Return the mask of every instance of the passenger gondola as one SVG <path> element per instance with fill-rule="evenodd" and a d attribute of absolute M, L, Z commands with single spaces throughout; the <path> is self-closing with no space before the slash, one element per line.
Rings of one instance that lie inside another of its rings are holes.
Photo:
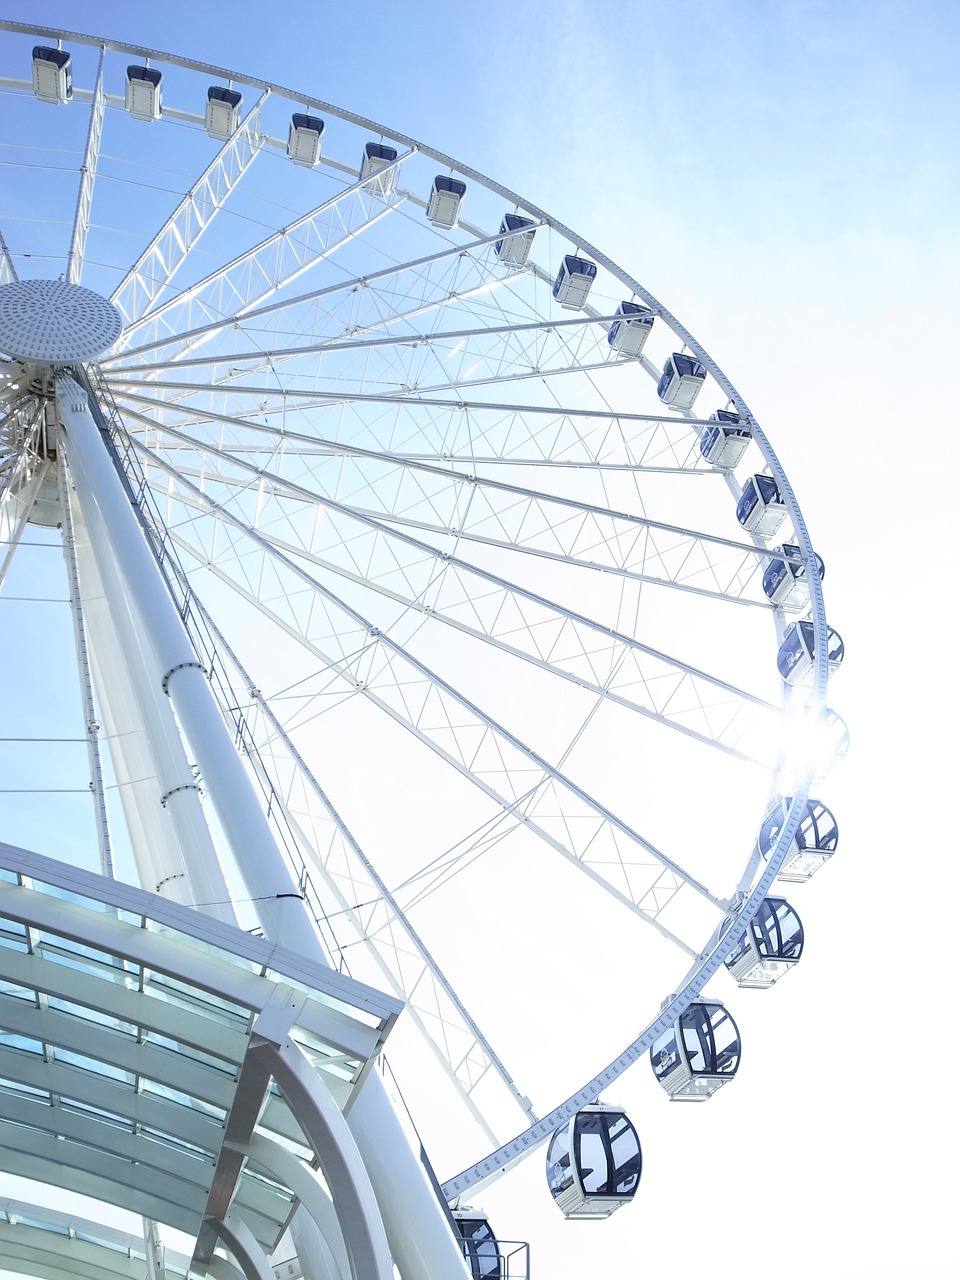
<path fill-rule="evenodd" d="M 162 106 L 161 99 L 162 74 L 159 70 L 147 66 L 131 65 L 126 68 L 125 108 L 133 118 L 146 121 L 152 121 L 160 118 Z"/>
<path fill-rule="evenodd" d="M 466 183 L 447 175 L 437 175 L 434 179 L 426 212 L 428 220 L 435 226 L 453 228 L 458 222 L 460 205 L 466 193 Z"/>
<path fill-rule="evenodd" d="M 503 1273 L 501 1254 L 499 1244 L 487 1218 L 481 1210 L 464 1207 L 451 1210 L 461 1249 L 473 1280 L 497 1280 Z"/>
<path fill-rule="evenodd" d="M 293 162 L 312 168 L 319 161 L 322 135 L 325 127 L 323 120 L 303 113 L 294 113 L 292 116 L 287 145 L 287 155 Z"/>
<path fill-rule="evenodd" d="M 693 357 L 680 353 L 674 353 L 666 359 L 657 388 L 657 394 L 664 403 L 673 408 L 680 410 L 689 409 L 699 394 L 706 377 L 706 367 Z"/>
<path fill-rule="evenodd" d="M 621 355 L 638 359 L 652 329 L 655 317 L 652 311 L 632 301 L 622 301 L 617 308 L 615 318 L 608 331 L 607 340 L 611 348 Z"/>
<path fill-rule="evenodd" d="M 783 898 L 769 897 L 765 899 L 741 939 L 723 962 L 740 987 L 763 989 L 770 987 L 800 960 L 803 948 L 804 936 L 802 923 L 793 908 Z"/>
<path fill-rule="evenodd" d="M 808 682 L 812 679 L 815 661 L 815 628 L 812 620 L 804 619 L 793 624 L 786 632 L 779 648 L 777 659 L 778 670 L 784 682 L 792 686 Z M 841 665 L 844 654 L 844 643 L 838 632 L 827 626 L 827 653 L 828 675 L 832 675 Z"/>
<path fill-rule="evenodd" d="M 524 266 L 531 250 L 535 232 L 535 221 L 520 215 L 507 213 L 503 218 L 500 229 L 500 237 L 495 243 L 495 252 L 498 259 L 505 265 Z"/>
<path fill-rule="evenodd" d="M 640 1180 L 642 1161 L 640 1145 L 635 1129 L 622 1109 L 608 1104 L 597 1103 L 583 1108 L 565 1125 L 554 1133 L 548 1147 L 546 1165 L 548 1186 L 558 1206 L 567 1218 L 586 1219 L 607 1217 L 634 1197 Z"/>
<path fill-rule="evenodd" d="M 32 50 L 32 76 L 34 92 L 39 100 L 54 104 L 64 103 L 70 100 L 73 94 L 72 83 L 71 58 L 69 53 L 61 49 L 37 45 Z"/>
<path fill-rule="evenodd" d="M 656 1078 L 673 1100 L 703 1101 L 732 1079 L 739 1065 L 741 1050 L 738 1030 L 732 1017 L 719 1002 L 699 1001 L 691 1004 L 668 1030 L 654 1042 L 650 1052 L 650 1060 Z"/>
<path fill-rule="evenodd" d="M 762 589 L 772 604 L 784 609 L 798 609 L 806 607 L 810 597 L 805 565 L 802 560 L 799 547 L 792 544 L 785 544 L 773 548 L 774 558 L 768 562 L 762 576 Z M 820 556 L 815 556 L 821 582 L 824 577 L 824 564 Z"/>
<path fill-rule="evenodd" d="M 365 146 L 361 164 L 360 179 L 365 191 L 381 196 L 386 196 L 392 191 L 395 172 L 393 166 L 399 154 L 396 148 L 384 144 L 368 142 Z"/>
<path fill-rule="evenodd" d="M 563 308 L 575 310 L 583 307 L 598 272 L 595 264 L 578 256 L 569 254 L 564 256 L 552 290 L 554 297 Z"/>
<path fill-rule="evenodd" d="M 209 136 L 217 140 L 226 141 L 232 137 L 239 125 L 239 112 L 243 97 L 238 91 L 220 86 L 212 86 L 208 88 L 205 115 L 205 128 Z"/>
<path fill-rule="evenodd" d="M 749 478 L 743 487 L 736 509 L 737 519 L 746 530 L 761 537 L 770 537 L 778 530 L 787 513 L 776 480 L 769 475 L 759 474 Z"/>
<path fill-rule="evenodd" d="M 780 870 L 778 878 L 786 882 L 799 883 L 807 881 L 835 853 L 838 843 L 838 827 L 832 812 L 818 800 L 812 798 L 806 802 L 805 810 Z M 769 857 L 779 833 L 785 824 L 792 797 L 786 797 L 780 800 L 761 825 L 758 840 L 759 851 L 764 858 Z"/>
<path fill-rule="evenodd" d="M 744 422 L 737 413 L 726 410 L 718 410 L 710 415 L 709 421 L 718 424 L 711 427 L 705 427 L 700 436 L 700 451 L 705 460 L 712 465 L 722 469 L 731 470 L 738 465 L 749 445 L 752 435 L 749 424 Z"/>

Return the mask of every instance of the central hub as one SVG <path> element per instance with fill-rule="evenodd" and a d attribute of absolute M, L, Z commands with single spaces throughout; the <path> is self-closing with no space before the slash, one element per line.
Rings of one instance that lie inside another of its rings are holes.
<path fill-rule="evenodd" d="M 62 363 L 86 362 L 93 359 L 109 349 L 120 335 L 122 324 L 120 313 L 108 300 L 86 288 L 60 280 L 26 280 L 0 286 L 0 351 L 25 362 Z"/>

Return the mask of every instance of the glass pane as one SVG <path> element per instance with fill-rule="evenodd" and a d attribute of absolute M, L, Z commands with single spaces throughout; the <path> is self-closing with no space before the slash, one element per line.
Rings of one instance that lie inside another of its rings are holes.
<path fill-rule="evenodd" d="M 777 900 L 765 899 L 760 911 L 751 924 L 759 955 L 763 958 L 776 958 L 780 955 L 777 910 Z"/>
<path fill-rule="evenodd" d="M 598 1194 L 607 1192 L 607 1155 L 600 1132 L 594 1131 L 581 1132 L 579 1136 L 578 1169 L 585 1194 Z"/>
<path fill-rule="evenodd" d="M 138 1033 L 138 1028 L 132 1024 L 118 1019 L 112 1015 L 104 1013 L 97 1009 L 80 1005 L 50 995 L 46 1000 L 49 1008 L 129 1037 L 134 1038 Z"/>
<path fill-rule="evenodd" d="M 43 1046 L 41 1042 L 28 1037 L 0 1030 L 0 1048 L 12 1048 L 39 1055 L 43 1054 Z"/>
<path fill-rule="evenodd" d="M 610 1132 L 612 1162 L 614 1167 L 613 1182 L 613 1190 L 618 1194 L 630 1194 L 636 1187 L 640 1174 L 640 1147 L 635 1131 L 625 1116 L 619 1116 L 611 1127 Z"/>
<path fill-rule="evenodd" d="M 714 1011 L 712 1023 L 715 1051 L 715 1071 L 721 1074 L 733 1074 L 738 1066 L 740 1050 L 739 1040 L 736 1026 L 728 1013 L 719 1006 Z"/>
<path fill-rule="evenodd" d="M 236 1075 L 237 1064 L 228 1059 L 212 1055 L 199 1049 L 192 1045 L 186 1045 L 151 1029 L 142 1034 L 144 1042 L 156 1044 L 170 1050 L 175 1053 L 182 1053 L 194 1062 L 198 1062 L 226 1074 L 232 1078 Z"/>
<path fill-rule="evenodd" d="M 547 1164 L 547 1175 L 548 1185 L 553 1195 L 557 1196 L 572 1185 L 573 1179 L 568 1142 L 568 1127 L 566 1126 L 554 1134 L 548 1149 Z"/>
<path fill-rule="evenodd" d="M 467 1219 L 458 1218 L 455 1223 L 462 1240 L 462 1249 L 474 1280 L 488 1280 L 500 1274 L 500 1257 L 497 1243 L 489 1224 L 485 1218 Z"/>
<path fill-rule="evenodd" d="M 707 1055 L 704 1040 L 704 1028 L 700 1025 L 699 1020 L 695 1022 L 692 1018 L 689 1023 L 685 1021 L 683 1027 L 683 1042 L 689 1068 L 696 1073 L 704 1073 L 707 1069 Z"/>
<path fill-rule="evenodd" d="M 53 1055 L 56 1060 L 113 1080 L 119 1083 L 133 1084 L 134 1078 L 132 1074 L 103 1061 L 58 1047 L 53 1050 Z"/>
<path fill-rule="evenodd" d="M 249 1023 L 249 1011 L 243 1007 L 184 983 L 166 975 L 152 971 L 144 978 L 144 990 L 149 996 L 160 999 L 178 1007 L 201 1013 L 205 1016 L 240 1031 L 246 1031 Z"/>
<path fill-rule="evenodd" d="M 25 925 L 15 921 L 3 920 L 0 924 L 0 945 L 17 951 L 26 952 L 28 947 Z"/>
<path fill-rule="evenodd" d="M 651 1059 L 655 1075 L 659 1079 L 670 1073 L 677 1066 L 679 1059 L 679 1052 L 675 1034 L 672 1029 L 656 1041 L 651 1052 Z"/>

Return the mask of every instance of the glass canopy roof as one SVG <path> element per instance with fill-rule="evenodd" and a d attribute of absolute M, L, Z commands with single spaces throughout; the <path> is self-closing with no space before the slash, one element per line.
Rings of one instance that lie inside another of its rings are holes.
<path fill-rule="evenodd" d="M 317 1091 L 345 1112 L 400 1011 L 400 1002 L 282 948 L 142 890 L 0 843 L 0 1169 L 38 1181 L 63 1186 L 197 1236 L 204 1221 L 236 1210 L 266 1254 L 276 1247 L 298 1201 L 276 1171 L 291 1154 L 324 1180 L 313 1146 L 262 1057 L 263 1045 L 303 1058 Z M 217 1265 L 209 1233 L 194 1262 Z M 249 1156 L 249 1144 L 258 1144 L 259 1163 Z"/>

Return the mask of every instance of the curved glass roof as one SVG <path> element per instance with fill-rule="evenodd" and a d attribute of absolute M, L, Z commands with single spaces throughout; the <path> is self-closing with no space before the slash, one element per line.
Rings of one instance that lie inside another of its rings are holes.
<path fill-rule="evenodd" d="M 100 1280 L 141 1280 L 148 1273 L 147 1252 L 149 1246 L 144 1238 L 90 1220 L 78 1215 L 59 1212 L 39 1205 L 15 1200 L 0 1201 L 0 1259 L 5 1270 L 31 1275 L 67 1275 L 77 1277 L 93 1276 Z M 190 1259 L 166 1247 L 162 1254 L 167 1280 L 179 1280 L 189 1274 Z"/>
<path fill-rule="evenodd" d="M 297 1202 L 291 1189 L 235 1152 L 255 1137 L 263 1137 L 316 1169 L 314 1153 L 295 1114 L 261 1064 L 245 1071 L 251 1045 L 284 1037 L 296 1045 L 341 1110 L 346 1110 L 400 1011 L 400 1002 L 282 948 L 142 890 L 0 843 L 0 1170 L 88 1195 L 197 1237 L 205 1218 L 219 1218 L 218 1205 L 239 1213 L 267 1255 L 278 1245 Z M 214 1262 L 214 1242 L 207 1230 L 194 1262 Z M 35 1230 L 62 1236 L 63 1222 L 49 1213 Z M 37 1238 L 31 1247 L 51 1249 L 50 1240 Z"/>

